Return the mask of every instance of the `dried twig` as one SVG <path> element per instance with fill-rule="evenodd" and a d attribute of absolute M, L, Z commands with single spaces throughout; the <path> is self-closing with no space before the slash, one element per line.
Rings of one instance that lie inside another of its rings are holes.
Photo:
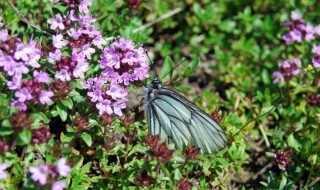
<path fill-rule="evenodd" d="M 133 30 L 133 33 L 135 33 L 139 31 L 143 30 L 159 22 L 176 14 L 182 11 L 182 8 L 180 7 L 178 8 L 177 8 L 169 12 L 155 20 L 152 21 L 141 26 L 140 27 Z"/>
<path fill-rule="evenodd" d="M 265 166 L 255 174 L 252 178 L 254 180 L 256 180 L 259 176 L 260 175 L 264 174 L 267 170 L 268 169 L 272 167 L 273 165 L 273 163 L 269 163 Z"/>
<path fill-rule="evenodd" d="M 25 16 L 15 7 L 13 3 L 8 0 L 7 1 L 7 2 L 10 6 L 15 12 L 18 16 L 19 15 L 21 21 L 23 21 L 23 22 L 37 30 L 38 30 L 48 35 L 54 35 L 49 32 L 43 30 L 37 26 L 33 24 L 25 18 Z"/>
<path fill-rule="evenodd" d="M 320 181 L 320 177 L 317 178 L 312 182 L 308 185 L 308 188 L 310 188 Z"/>

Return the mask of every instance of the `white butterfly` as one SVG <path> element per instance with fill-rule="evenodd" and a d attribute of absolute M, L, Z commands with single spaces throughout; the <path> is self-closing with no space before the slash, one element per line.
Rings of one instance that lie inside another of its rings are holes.
<path fill-rule="evenodd" d="M 167 139 L 175 144 L 176 148 L 180 149 L 182 146 L 182 142 L 188 144 L 190 138 L 192 138 L 196 146 L 201 149 L 201 153 L 207 153 L 216 152 L 225 147 L 227 140 L 227 138 L 224 132 L 218 123 L 214 121 L 211 117 L 191 102 L 181 95 L 171 90 L 161 87 L 159 79 L 155 76 L 151 82 L 144 90 L 145 109 L 147 117 L 147 121 L 149 126 L 149 133 L 156 135 L 160 134 L 160 138 Z"/>

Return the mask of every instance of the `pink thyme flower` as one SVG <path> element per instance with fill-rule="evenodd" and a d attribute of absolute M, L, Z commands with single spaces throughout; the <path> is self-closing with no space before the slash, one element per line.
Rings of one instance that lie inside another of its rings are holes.
<path fill-rule="evenodd" d="M 320 66 L 320 45 L 315 45 L 314 43 L 313 47 L 312 52 L 315 54 L 312 60 L 313 65 L 315 68 L 319 68 Z"/>
<path fill-rule="evenodd" d="M 17 107 L 18 109 L 22 111 L 26 111 L 27 109 L 27 105 L 23 102 L 21 102 L 17 100 L 13 100 L 11 103 L 11 106 Z"/>
<path fill-rule="evenodd" d="M 43 83 L 48 83 L 49 81 L 49 74 L 45 72 L 41 71 L 39 73 L 36 69 L 33 73 L 33 75 L 35 79 L 36 82 Z"/>
<path fill-rule="evenodd" d="M 123 114 L 121 110 L 122 108 L 123 110 L 126 106 L 125 102 L 115 102 L 113 105 L 114 109 L 114 113 L 119 116 L 121 117 Z"/>
<path fill-rule="evenodd" d="M 81 62 L 83 63 L 78 63 L 76 67 L 74 68 L 73 72 L 73 76 L 76 78 L 84 78 L 84 73 L 89 70 L 89 64 L 86 62 Z"/>
<path fill-rule="evenodd" d="M 61 34 L 57 34 L 59 35 L 53 36 L 53 46 L 56 48 L 60 49 L 68 44 L 69 43 L 65 40 L 63 40 L 63 35 Z"/>
<path fill-rule="evenodd" d="M 55 19 L 49 19 L 47 22 L 52 25 L 51 26 L 50 28 L 53 30 L 56 30 L 57 28 L 61 30 L 64 30 L 65 28 L 64 24 L 63 23 L 63 19 L 60 14 L 56 14 Z"/>
<path fill-rule="evenodd" d="M 69 31 L 67 32 L 69 36 L 73 38 L 74 40 L 78 40 L 79 38 L 83 33 L 83 29 L 81 28 L 77 30 L 73 28 L 69 29 L 71 30 L 67 30 Z"/>
<path fill-rule="evenodd" d="M 314 27 L 314 31 L 319 37 L 320 35 L 320 25 L 316 25 L 318 26 Z"/>
<path fill-rule="evenodd" d="M 86 16 L 80 16 L 77 21 L 78 21 L 78 23 L 82 26 L 88 26 L 92 23 L 96 21 L 96 19 L 90 16 L 84 15 Z"/>
<path fill-rule="evenodd" d="M 105 45 L 107 43 L 105 39 L 100 35 L 99 35 L 93 39 L 92 44 L 94 44 L 97 48 L 102 49 L 103 49 L 102 45 Z"/>
<path fill-rule="evenodd" d="M 61 181 L 56 181 L 58 182 L 54 182 L 51 187 L 51 190 L 62 190 L 66 188 L 67 184 L 66 183 Z"/>
<path fill-rule="evenodd" d="M 286 78 L 290 78 L 295 75 L 298 75 L 300 72 L 301 62 L 299 58 L 295 58 L 292 60 L 285 60 L 280 68 L 281 72 L 282 70 L 282 75 Z"/>
<path fill-rule="evenodd" d="M 4 29 L 5 30 L 0 30 L 0 41 L 3 41 L 4 42 L 8 40 L 9 38 L 8 30 Z"/>
<path fill-rule="evenodd" d="M 22 88 L 19 90 L 15 92 L 15 97 L 19 99 L 16 99 L 21 102 L 25 102 L 31 100 L 33 97 L 29 89 L 30 88 L 25 87 L 23 88 Z"/>
<path fill-rule="evenodd" d="M 33 51 L 30 47 L 25 45 L 22 43 L 18 44 L 17 45 L 16 50 L 14 54 L 14 58 L 17 60 L 28 61 L 29 59 L 29 55 L 33 53 Z"/>
<path fill-rule="evenodd" d="M 97 105 L 96 103 L 96 107 L 99 111 L 99 115 L 104 115 L 102 114 L 106 113 L 110 115 L 114 112 L 113 111 L 111 107 L 111 101 L 106 99 L 102 101 L 100 101 Z"/>
<path fill-rule="evenodd" d="M 283 150 L 279 153 L 274 155 L 274 159 L 275 161 L 280 167 L 282 171 L 286 171 L 287 167 L 288 166 L 290 162 L 289 161 L 291 156 L 291 152 L 286 150 Z"/>
<path fill-rule="evenodd" d="M 8 175 L 4 172 L 8 167 L 5 163 L 1 163 L 0 166 L 0 180 L 2 180 L 6 178 L 7 176 Z"/>
<path fill-rule="evenodd" d="M 320 55 L 320 45 L 317 45 L 313 44 L 313 47 L 312 52 L 316 54 L 316 55 Z"/>
<path fill-rule="evenodd" d="M 83 30 L 83 33 L 88 35 L 89 37 L 94 38 L 96 36 L 100 35 L 101 33 L 101 32 L 95 29 L 94 25 L 90 25 L 90 26 Z"/>
<path fill-rule="evenodd" d="M 92 92 L 88 92 L 87 94 L 90 98 L 91 96 L 91 101 L 93 102 L 97 102 L 97 101 L 99 102 L 103 100 L 102 93 L 100 89 L 96 89 Z"/>
<path fill-rule="evenodd" d="M 63 177 L 67 177 L 68 173 L 71 171 L 71 167 L 68 165 L 66 163 L 67 160 L 64 158 L 60 158 L 56 166 L 56 170 L 59 174 L 59 175 Z"/>
<path fill-rule="evenodd" d="M 320 66 L 320 56 L 316 55 L 312 60 L 312 61 L 314 68 L 319 68 Z"/>
<path fill-rule="evenodd" d="M 10 76 L 15 77 L 13 76 L 20 77 L 21 79 L 22 74 L 27 74 L 29 71 L 28 67 L 26 67 L 26 65 L 22 62 L 17 62 L 13 61 L 10 63 L 9 61 L 5 66 L 4 64 L 3 70 L 7 72 L 6 74 Z"/>
<path fill-rule="evenodd" d="M 290 79 L 294 76 L 299 74 L 300 72 L 300 70 L 301 62 L 299 58 L 295 58 L 291 60 L 284 60 L 282 64 L 279 68 L 280 72 L 275 72 L 273 73 L 273 77 L 275 77 L 273 83 L 277 83 L 278 81 L 281 85 L 283 83 L 284 79 Z"/>
<path fill-rule="evenodd" d="M 29 170 L 30 174 L 31 172 L 31 177 L 34 182 L 37 182 L 42 186 L 46 185 L 47 181 L 47 178 L 50 173 L 49 167 L 46 165 L 42 165 L 38 167 L 30 167 Z"/>
<path fill-rule="evenodd" d="M 301 14 L 297 12 L 293 11 L 291 13 L 291 19 L 294 20 L 301 20 L 302 18 Z"/>
<path fill-rule="evenodd" d="M 68 18 L 72 21 L 77 21 L 78 20 L 78 16 L 75 14 L 75 10 L 70 10 Z"/>
<path fill-rule="evenodd" d="M 0 136 L 0 154 L 1 154 L 8 151 L 10 148 L 7 141 L 3 138 Z"/>
<path fill-rule="evenodd" d="M 273 74 L 272 74 L 275 79 L 274 78 L 273 83 L 278 83 L 278 81 L 280 85 L 281 84 L 284 82 L 284 79 L 281 73 L 279 72 L 273 72 Z"/>
<path fill-rule="evenodd" d="M 61 70 L 55 74 L 55 78 L 60 80 L 63 81 L 70 81 L 71 79 L 71 77 L 66 69 L 63 69 Z"/>
<path fill-rule="evenodd" d="M 58 61 L 62 60 L 61 59 L 61 50 L 59 49 L 55 49 L 55 51 L 53 52 L 49 52 L 49 57 L 48 61 L 51 63 Z"/>
<path fill-rule="evenodd" d="M 72 50 L 72 58 L 71 56 L 72 61 L 81 62 L 79 63 L 86 61 L 86 59 L 84 51 L 78 52 L 78 48 L 77 50 L 76 48 Z M 85 48 L 84 46 L 83 48 Z"/>
<path fill-rule="evenodd" d="M 2 17 L 0 15 L 0 28 L 1 27 L 5 26 L 3 25 L 5 24 L 1 22 L 2 21 Z"/>
<path fill-rule="evenodd" d="M 7 86 L 9 90 L 15 90 L 20 88 L 21 86 L 21 76 L 15 76 L 11 79 L 13 80 L 7 82 Z"/>
<path fill-rule="evenodd" d="M 79 12 L 81 13 L 85 13 L 85 14 L 89 13 L 89 11 L 88 7 L 91 6 L 92 6 L 92 4 L 91 0 L 82 0 L 79 5 Z"/>
<path fill-rule="evenodd" d="M 119 86 L 120 85 L 115 84 L 111 84 L 109 90 L 106 91 L 106 94 L 112 97 L 112 99 L 116 99 L 115 100 L 119 98 L 122 99 L 127 96 L 127 91 Z"/>
<path fill-rule="evenodd" d="M 90 45 L 91 44 L 87 44 L 83 46 L 83 53 L 87 59 L 91 59 L 91 56 L 94 52 L 95 54 L 95 49 L 91 48 Z"/>
<path fill-rule="evenodd" d="M 50 104 L 52 101 L 50 98 L 54 96 L 54 93 L 51 91 L 42 91 L 39 96 L 39 100 L 41 104 Z"/>
<path fill-rule="evenodd" d="M 315 39 L 314 32 L 314 28 L 311 24 L 307 23 L 304 28 L 305 36 L 306 41 L 310 41 Z"/>

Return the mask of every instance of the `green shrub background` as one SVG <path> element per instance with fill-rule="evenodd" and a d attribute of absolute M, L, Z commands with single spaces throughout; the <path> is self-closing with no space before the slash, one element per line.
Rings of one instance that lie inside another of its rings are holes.
<path fill-rule="evenodd" d="M 103 36 L 112 37 L 122 36 L 135 42 L 143 44 L 154 62 L 157 71 L 177 66 L 184 58 L 188 59 L 173 70 L 174 78 L 166 77 L 164 81 L 177 89 L 209 114 L 216 110 L 224 116 L 221 124 L 230 140 L 226 148 L 213 155 L 201 155 L 195 160 L 189 161 L 181 171 L 184 162 L 183 151 L 176 150 L 170 162 L 159 166 L 162 172 L 158 175 L 155 169 L 157 161 L 151 159 L 147 166 L 148 150 L 143 144 L 147 131 L 146 120 L 138 119 L 127 128 L 120 120 L 115 120 L 113 128 L 124 139 L 130 133 L 132 138 L 129 145 L 121 141 L 117 140 L 110 150 L 106 150 L 100 139 L 104 137 L 99 131 L 102 127 L 94 117 L 90 117 L 91 128 L 86 132 L 90 137 L 81 138 L 77 147 L 65 146 L 64 153 L 77 160 L 68 179 L 70 189 L 137 189 L 136 180 L 144 170 L 152 177 L 152 185 L 145 189 L 172 189 L 181 178 L 186 178 L 194 185 L 193 189 L 231 189 L 235 188 L 250 189 L 285 189 L 304 188 L 319 189 L 320 169 L 320 147 L 319 143 L 320 129 L 320 107 L 310 107 L 305 99 L 308 94 L 319 93 L 319 83 L 314 81 L 319 79 L 319 70 L 310 69 L 312 43 L 306 43 L 286 45 L 281 37 L 288 30 L 280 24 L 290 18 L 290 11 L 299 10 L 305 20 L 315 25 L 319 24 L 320 4 L 316 0 L 290 1 L 279 0 L 275 1 L 249 1 L 201 0 L 170 1 L 153 0 L 142 3 L 138 12 L 134 13 L 125 1 L 101 0 L 94 0 L 90 9 L 92 16 L 97 18 L 96 26 L 102 31 Z M 46 0 L 41 1 L 27 0 L 16 0 L 15 5 L 27 19 L 31 23 L 43 29 L 48 30 L 47 20 L 59 9 Z M 45 43 L 46 36 L 23 22 L 6 1 L 0 1 L 0 15 L 4 18 L 10 32 L 26 40 L 32 36 L 37 40 L 41 40 Z M 298 56 L 303 62 L 303 73 L 282 86 L 272 83 L 272 72 L 277 71 L 281 61 Z M 64 107 L 67 111 L 67 131 L 59 139 L 62 144 L 70 144 L 77 135 L 71 125 L 77 111 Z M 3 129 L 12 112 L 4 107 L 10 104 L 10 96 L 4 99 L 6 93 L 4 80 L 0 78 L 1 105 L 0 118 Z M 14 178 L 6 181 L 8 189 L 19 189 L 23 178 L 17 155 L 10 153 L 11 161 L 15 162 Z M 287 149 L 292 152 L 291 161 L 287 171 L 282 172 L 274 161 L 273 155 Z M 158 19 L 176 9 L 177 13 L 146 28 L 141 27 Z M 37 148 L 50 158 L 52 153 L 43 146 Z M 24 162 L 36 155 L 31 147 Z M 41 116 L 49 121 L 52 117 L 49 112 Z M 55 143 L 53 139 L 47 146 L 52 147 Z M 132 87 L 133 91 L 141 86 Z M 250 121 L 246 128 L 241 128 Z M 94 154 L 87 154 L 91 149 Z M 23 182 L 28 187 L 30 182 Z M 90 138 L 92 143 L 85 142 Z M 184 73 L 183 77 L 177 73 Z M 76 104 L 74 96 L 72 100 Z"/>

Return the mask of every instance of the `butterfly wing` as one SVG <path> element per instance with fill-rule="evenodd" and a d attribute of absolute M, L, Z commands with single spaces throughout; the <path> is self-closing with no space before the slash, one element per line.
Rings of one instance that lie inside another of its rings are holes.
<path fill-rule="evenodd" d="M 161 138 L 166 138 L 175 143 L 177 148 L 181 148 L 183 141 L 186 145 L 191 137 L 197 146 L 200 148 L 203 153 L 208 153 L 215 152 L 225 147 L 227 139 L 224 132 L 217 122 L 216 122 L 209 116 L 195 105 L 181 95 L 171 90 L 164 88 L 153 90 L 154 97 L 146 101 L 147 120 L 149 125 L 149 130 L 152 135 L 160 134 Z"/>

